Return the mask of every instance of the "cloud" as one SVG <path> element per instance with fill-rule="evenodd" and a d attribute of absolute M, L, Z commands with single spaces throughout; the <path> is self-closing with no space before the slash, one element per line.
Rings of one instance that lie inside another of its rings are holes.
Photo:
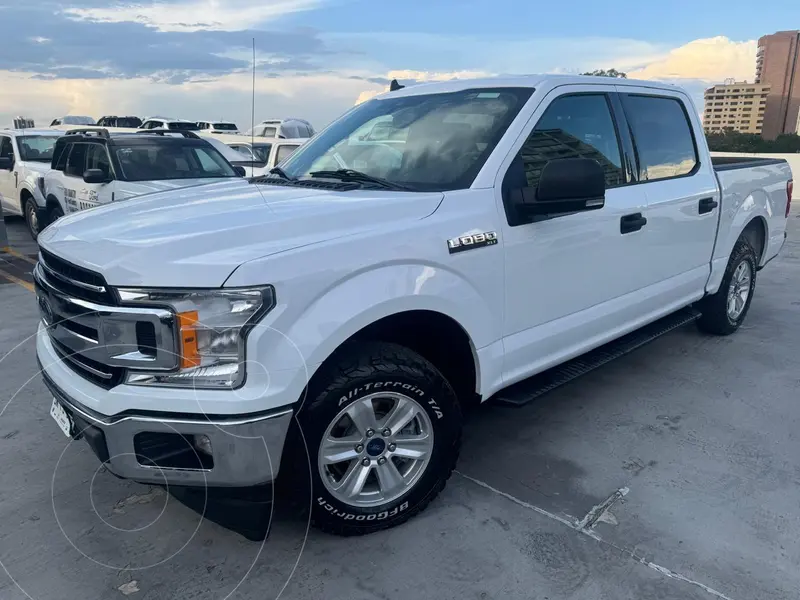
<path fill-rule="evenodd" d="M 64 9 L 64 13 L 73 19 L 104 23 L 116 23 L 131 22 L 143 24 L 163 32 L 213 30 L 233 31 L 245 29 L 274 20 L 283 16 L 316 8 L 321 5 L 322 0 L 274 0 L 263 2 L 255 2 L 251 0 L 180 0 L 175 2 L 145 2 L 134 4 L 124 4 L 120 6 L 81 8 L 74 7 Z"/>
<path fill-rule="evenodd" d="M 388 84 L 392 79 L 397 79 L 399 83 L 406 85 L 412 85 L 416 83 L 442 81 L 447 81 L 457 79 L 467 79 L 489 77 L 493 74 L 482 71 L 465 71 L 443 72 L 435 72 L 411 70 L 394 70 L 388 71 L 385 77 L 370 77 L 358 78 L 374 83 L 382 85 L 373 89 L 361 91 L 355 101 L 355 105 L 360 104 L 384 92 L 389 90 Z"/>
<path fill-rule="evenodd" d="M 0 87 L 3 91 L 3 101 L 0 107 L 0 128 L 8 126 L 14 117 L 20 115 L 31 117 L 40 126 L 49 124 L 53 118 L 68 114 L 90 115 L 97 118 L 103 115 L 116 114 L 136 115 L 167 114 L 192 120 L 213 119 L 231 119 L 245 129 L 250 127 L 252 80 L 248 73 L 235 73 L 203 81 L 173 83 L 167 81 L 155 82 L 148 78 L 117 79 L 113 78 L 57 79 L 44 80 L 36 74 L 0 71 Z M 319 129 L 351 107 L 364 82 L 330 73 L 285 74 L 279 78 L 259 77 L 256 82 L 255 114 L 257 120 L 297 116 L 309 119 Z M 324 89 L 324 101 L 319 100 Z"/>
<path fill-rule="evenodd" d="M 113 77 L 152 77 L 159 81 L 167 79 L 177 83 L 198 77 L 219 76 L 250 68 L 250 45 L 255 37 L 261 62 L 274 71 L 300 70 L 311 71 L 319 69 L 311 59 L 329 55 L 318 33 L 308 29 L 268 32 L 258 30 L 161 32 L 144 24 L 127 22 L 105 23 L 71 20 L 51 8 L 28 8 L 19 6 L 3 8 L 4 36 L 0 51 L 0 69 L 39 74 L 46 78 L 77 78 L 102 76 Z"/>
<path fill-rule="evenodd" d="M 645 79 L 689 79 L 713 82 L 720 82 L 728 78 L 739 80 L 753 80 L 755 76 L 755 68 L 757 45 L 755 40 L 737 42 L 723 36 L 695 40 L 672 50 L 663 56 L 628 72 L 629 77 Z"/>

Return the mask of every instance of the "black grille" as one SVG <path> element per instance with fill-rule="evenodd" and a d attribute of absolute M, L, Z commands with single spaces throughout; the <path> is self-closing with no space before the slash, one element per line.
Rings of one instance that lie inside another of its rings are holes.
<path fill-rule="evenodd" d="M 51 341 L 56 352 L 66 366 L 82 377 L 105 389 L 110 389 L 118 385 L 122 382 L 124 375 L 124 369 L 116 367 L 112 367 L 103 364 L 71 351 L 56 340 L 51 337 Z"/>
<path fill-rule="evenodd" d="M 182 435 L 177 433 L 159 432 L 139 432 L 134 437 L 134 449 L 137 460 L 143 466 L 192 470 L 213 469 L 213 457 L 198 451 L 192 445 L 192 435 Z"/>
<path fill-rule="evenodd" d="M 114 304 L 114 297 L 108 290 L 106 282 L 100 274 L 94 272 L 72 264 L 60 258 L 45 250 L 40 248 L 40 259 L 43 264 L 45 277 L 51 285 L 69 296 L 95 302 L 109 304 Z M 89 289 L 85 286 L 97 288 L 102 288 L 102 290 Z"/>

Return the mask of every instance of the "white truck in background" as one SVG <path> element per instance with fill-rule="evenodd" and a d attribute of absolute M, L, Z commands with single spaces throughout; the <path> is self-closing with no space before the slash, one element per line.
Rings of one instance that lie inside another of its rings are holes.
<path fill-rule="evenodd" d="M 43 190 L 47 209 L 47 223 L 52 222 L 67 214 L 157 191 L 171 190 L 224 181 L 245 175 L 245 169 L 233 165 L 210 141 L 190 132 L 157 130 L 128 133 L 109 132 L 105 129 L 88 128 L 69 131 L 55 143 L 50 169 L 44 176 Z M 231 157 L 239 157 L 237 153 L 220 143 L 225 154 Z"/>
<path fill-rule="evenodd" d="M 423 510 L 444 487 L 458 460 L 464 404 L 491 399 L 517 405 L 693 319 L 705 333 L 729 335 L 741 327 L 753 299 L 758 271 L 779 253 L 785 241 L 793 178 L 785 160 L 711 159 L 696 108 L 682 89 L 649 81 L 545 75 L 431 83 L 395 90 L 358 105 L 302 146 L 271 176 L 154 194 L 62 219 L 39 235 L 40 259 L 34 273 L 42 319 L 35 342 L 44 380 L 54 397 L 50 411 L 64 435 L 84 438 L 113 474 L 142 482 L 208 489 L 269 485 L 279 476 L 312 483 L 311 519 L 318 527 L 340 535 L 362 534 L 398 525 Z M 374 140 L 362 135 L 378 122 L 384 131 Z"/>
<path fill-rule="evenodd" d="M 26 129 L 0 129 L 0 201 L 5 215 L 19 215 L 24 217 L 31 236 L 36 239 L 40 230 L 46 223 L 46 203 L 43 191 L 43 177 L 50 168 L 54 145 L 63 132 L 46 129 Z"/>

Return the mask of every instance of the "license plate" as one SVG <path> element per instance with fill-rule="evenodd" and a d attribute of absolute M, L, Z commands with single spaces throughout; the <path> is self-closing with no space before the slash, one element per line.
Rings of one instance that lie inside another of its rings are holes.
<path fill-rule="evenodd" d="M 71 433 L 73 428 L 72 420 L 65 410 L 54 397 L 50 410 L 50 414 L 67 437 L 72 437 Z"/>

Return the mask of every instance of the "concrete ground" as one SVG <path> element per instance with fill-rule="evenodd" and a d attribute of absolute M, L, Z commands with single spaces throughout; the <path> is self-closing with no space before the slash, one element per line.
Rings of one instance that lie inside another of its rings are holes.
<path fill-rule="evenodd" d="M 279 505 L 270 538 L 261 546 L 204 520 L 157 489 L 121 481 L 104 472 L 84 442 L 67 443 L 47 414 L 51 398 L 37 375 L 31 336 L 38 320 L 32 293 L 20 285 L 0 282 L 0 564 L 0 599 L 111 599 L 338 598 L 351 600 L 385 598 L 588 600 L 775 600 L 800 598 L 800 433 L 800 362 L 800 214 L 790 216 L 790 238 L 779 259 L 759 274 L 757 290 L 745 327 L 729 338 L 704 337 L 692 327 L 683 328 L 520 409 L 485 405 L 469 417 L 460 465 L 445 491 L 424 513 L 400 528 L 361 538 L 342 539 L 307 530 L 305 520 Z M 36 252 L 17 221 L 9 223 L 10 237 L 21 254 Z M 25 270 L 23 258 L 10 267 Z"/>

